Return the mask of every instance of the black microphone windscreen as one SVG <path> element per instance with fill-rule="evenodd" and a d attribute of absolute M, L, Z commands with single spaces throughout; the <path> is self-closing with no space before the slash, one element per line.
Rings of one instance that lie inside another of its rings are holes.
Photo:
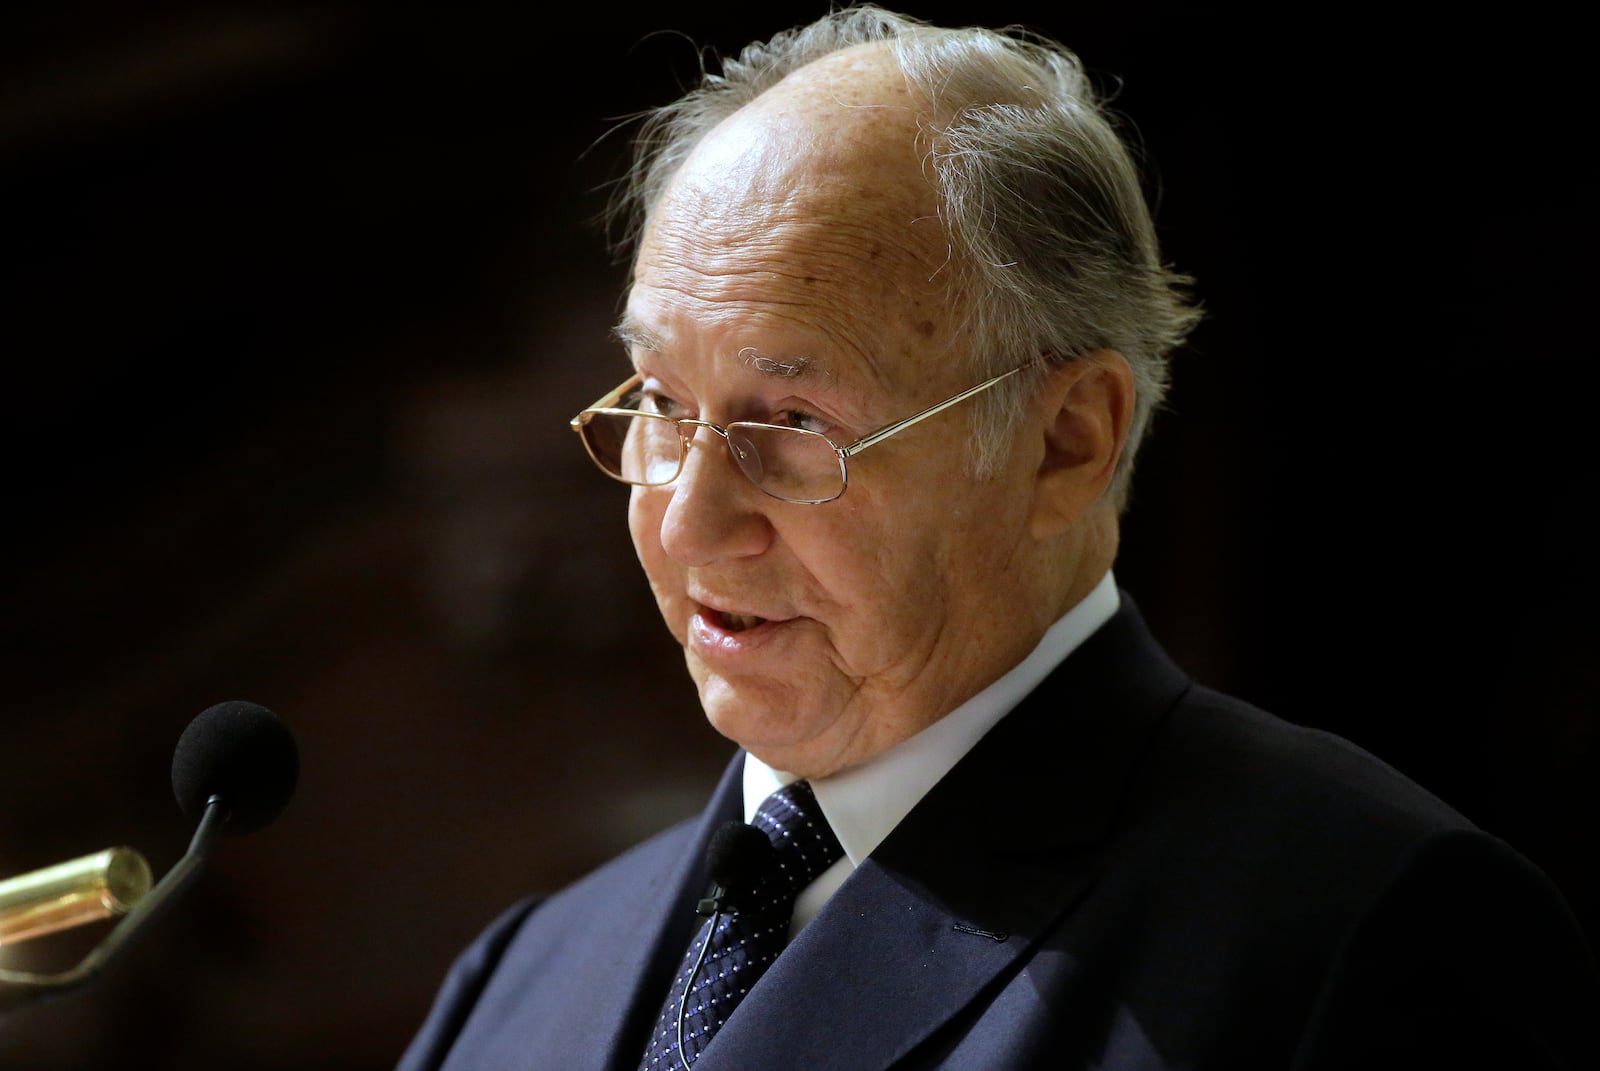
<path fill-rule="evenodd" d="M 713 881 L 725 889 L 747 889 L 758 875 L 765 863 L 775 850 L 766 834 L 756 827 L 737 821 L 729 821 L 716 830 L 708 843 L 706 856 L 709 873 Z"/>
<path fill-rule="evenodd" d="M 192 821 L 199 821 L 212 794 L 220 796 L 229 816 L 223 830 L 232 834 L 253 832 L 272 822 L 281 812 L 296 788 L 299 772 L 298 748 L 290 730 L 275 714 L 258 704 L 235 700 L 216 704 L 199 714 L 182 733 L 173 756 L 172 783 L 179 806 Z"/>

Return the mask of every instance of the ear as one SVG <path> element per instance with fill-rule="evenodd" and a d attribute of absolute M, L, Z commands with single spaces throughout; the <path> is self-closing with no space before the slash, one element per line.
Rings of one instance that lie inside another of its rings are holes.
<path fill-rule="evenodd" d="M 1104 501 L 1132 422 L 1135 395 L 1132 371 L 1125 358 L 1117 351 L 1097 350 L 1051 370 L 1038 398 L 1044 451 L 1035 479 L 1035 493 L 1030 525 L 1035 538 L 1049 538 L 1073 528 L 1099 503 Z"/>

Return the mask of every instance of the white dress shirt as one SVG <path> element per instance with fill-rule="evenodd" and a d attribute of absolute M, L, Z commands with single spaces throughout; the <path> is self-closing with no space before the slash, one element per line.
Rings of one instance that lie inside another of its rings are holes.
<path fill-rule="evenodd" d="M 815 916 L 825 901 L 941 777 L 1075 649 L 1117 612 L 1120 601 L 1115 581 L 1109 570 L 1093 590 L 1049 628 L 1035 649 L 1014 668 L 932 725 L 862 764 L 811 783 L 824 814 L 846 854 L 802 891 L 796 902 L 791 937 Z M 744 820 L 751 822 L 759 805 L 775 790 L 797 779 L 797 775 L 772 769 L 754 755 L 747 755 L 743 771 Z"/>

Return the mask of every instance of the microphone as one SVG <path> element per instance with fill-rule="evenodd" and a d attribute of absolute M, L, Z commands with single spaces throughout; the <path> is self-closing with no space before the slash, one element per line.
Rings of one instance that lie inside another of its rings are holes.
<path fill-rule="evenodd" d="M 706 860 L 712 884 L 707 896 L 699 901 L 696 908 L 697 914 L 713 920 L 711 926 L 715 929 L 717 916 L 723 914 L 736 915 L 738 911 L 737 893 L 740 897 L 752 892 L 757 879 L 776 853 L 776 849 L 762 830 L 740 821 L 729 820 L 715 830 L 707 845 Z M 679 1061 L 685 1068 L 689 1065 L 684 1050 L 684 1029 L 686 1005 L 689 991 L 705 960 L 711 941 L 709 937 L 700 944 L 699 953 L 689 975 L 689 981 L 679 998 L 676 1016 L 676 1042 Z"/>
<path fill-rule="evenodd" d="M 298 750 L 292 733 L 274 713 L 257 704 L 236 700 L 216 704 L 195 717 L 179 738 L 172 764 L 172 789 L 183 813 L 197 823 L 202 821 L 214 797 L 219 797 L 227 815 L 224 832 L 232 834 L 254 833 L 277 818 L 295 790 L 299 772 Z"/>
<path fill-rule="evenodd" d="M 73 968 L 53 975 L 0 969 L 0 1008 L 76 988 L 98 975 L 114 955 L 168 905 L 195 878 L 222 833 L 249 833 L 266 826 L 282 812 L 297 785 L 299 770 L 298 750 L 292 732 L 274 713 L 256 704 L 237 700 L 217 704 L 200 713 L 182 733 L 174 753 L 171 782 L 181 810 L 198 824 L 186 853 L 147 894 L 141 895 L 108 935 Z M 25 881 L 61 868 L 51 868 L 17 880 Z M 78 874 L 79 882 L 97 880 L 90 865 L 88 879 Z M 61 866 L 70 869 L 83 860 Z"/>
<path fill-rule="evenodd" d="M 0 948 L 107 917 L 124 915 L 151 890 L 151 872 L 145 858 L 131 847 L 114 847 L 0 882 Z"/>
<path fill-rule="evenodd" d="M 735 893 L 749 893 L 756 878 L 776 851 L 765 832 L 749 824 L 730 820 L 716 830 L 708 843 L 706 859 L 712 882 L 708 895 L 697 903 L 697 913 L 705 917 L 724 912 L 736 912 Z"/>

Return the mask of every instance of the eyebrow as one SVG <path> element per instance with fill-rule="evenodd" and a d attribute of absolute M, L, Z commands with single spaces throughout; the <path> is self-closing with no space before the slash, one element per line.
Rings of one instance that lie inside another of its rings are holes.
<path fill-rule="evenodd" d="M 832 378 L 831 371 L 824 360 L 803 355 L 775 357 L 762 354 L 754 346 L 746 346 L 738 352 L 737 357 L 743 366 L 762 374 L 783 378 Z M 626 317 L 613 327 L 612 334 L 625 345 L 638 347 L 658 353 L 667 351 L 663 336 Z"/>
<path fill-rule="evenodd" d="M 810 379 L 829 376 L 825 363 L 807 356 L 771 357 L 760 354 L 754 347 L 745 347 L 739 351 L 738 357 L 742 364 L 760 373 L 786 378 L 804 377 Z"/>
<path fill-rule="evenodd" d="M 612 328 L 612 335 L 626 346 L 637 346 L 653 352 L 661 352 L 664 348 L 664 343 L 660 336 L 639 324 L 630 318 L 625 317 Z"/>

